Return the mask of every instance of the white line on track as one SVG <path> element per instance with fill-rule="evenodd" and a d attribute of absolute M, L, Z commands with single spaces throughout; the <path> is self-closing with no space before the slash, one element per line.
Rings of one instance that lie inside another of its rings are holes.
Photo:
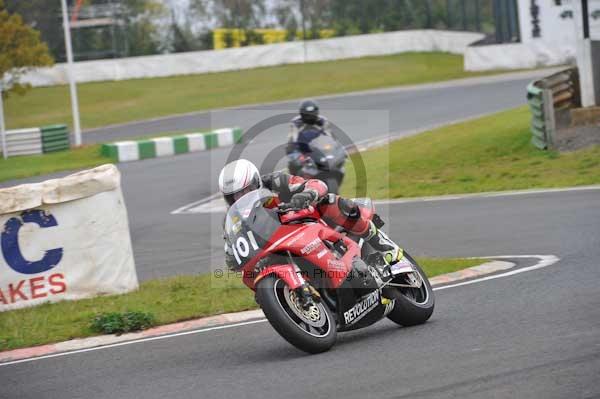
<path fill-rule="evenodd" d="M 496 274 L 462 282 L 442 286 L 432 289 L 435 291 L 461 286 L 468 285 L 485 281 L 506 277 L 542 268 L 552 265 L 559 261 L 561 259 L 553 255 L 529 255 L 509 256 L 503 255 L 505 256 L 479 257 L 486 259 L 534 258 L 540 259 L 540 261 L 534 265 L 498 274 Z"/>
<path fill-rule="evenodd" d="M 409 203 L 460 200 L 483 198 L 508 197 L 516 196 L 559 193 L 600 190 L 600 185 L 585 186 L 561 188 L 535 189 L 505 191 L 474 193 L 425 197 L 421 197 L 381 200 L 374 200 L 375 205 L 393 205 Z M 181 207 L 171 212 L 171 214 L 204 213 L 225 213 L 225 203 L 221 200 L 219 192 L 210 196 Z"/>
<path fill-rule="evenodd" d="M 220 193 L 218 192 L 199 200 L 183 206 L 171 212 L 171 214 L 175 214 L 190 213 L 190 209 L 195 208 L 201 205 L 212 201 L 217 199 L 220 195 Z"/>
<path fill-rule="evenodd" d="M 0 367 L 46 359 L 71 355 L 117 347 L 133 344 L 159 340 L 187 335 L 198 334 L 212 331 L 245 326 L 265 322 L 268 320 L 264 319 L 259 319 L 243 322 L 206 328 L 175 333 L 123 342 L 90 348 L 52 354 L 36 357 L 0 363 Z M 557 256 L 551 255 L 502 255 L 498 256 L 477 257 L 479 258 L 488 259 L 533 258 L 537 258 L 540 260 L 534 265 L 502 273 L 448 285 L 444 285 L 440 287 L 432 288 L 436 291 L 467 285 L 473 284 L 514 275 L 547 267 L 556 263 L 560 260 Z"/>
<path fill-rule="evenodd" d="M 438 196 L 397 199 L 379 200 L 374 201 L 375 204 L 389 204 L 391 205 L 418 202 L 426 202 L 443 201 L 467 199 L 483 198 L 506 197 L 527 195 L 544 194 L 570 192 L 600 190 L 600 185 L 591 185 L 589 186 L 585 186 L 561 188 L 533 189 L 508 191 L 488 192 L 464 194 Z"/>
<path fill-rule="evenodd" d="M 94 351 L 145 342 L 181 336 L 203 333 L 218 330 L 266 322 L 265 318 L 256 320 L 206 328 L 197 330 L 193 330 L 152 337 L 145 338 L 129 341 L 89 348 L 40 356 L 36 357 L 0 363 L 0 367 L 45 359 L 70 355 Z"/>

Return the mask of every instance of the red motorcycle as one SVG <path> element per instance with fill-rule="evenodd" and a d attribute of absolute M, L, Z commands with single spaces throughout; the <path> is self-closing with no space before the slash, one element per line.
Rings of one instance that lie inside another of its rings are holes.
<path fill-rule="evenodd" d="M 335 344 L 337 332 L 353 330 L 371 325 L 385 317 L 403 326 L 422 324 L 430 318 L 434 308 L 434 295 L 426 275 L 413 258 L 405 252 L 401 260 L 393 265 L 387 265 L 382 256 L 363 240 L 339 229 L 333 229 L 324 222 L 315 208 L 295 209 L 283 203 L 273 207 L 264 204 L 278 204 L 277 196 L 268 190 L 262 189 L 248 193 L 231 206 L 226 215 L 225 237 L 232 250 L 244 283 L 255 292 L 257 301 L 271 325 L 287 341 L 301 350 L 311 353 L 325 352 Z M 372 220 L 375 215 L 371 199 L 355 200 L 361 210 L 361 218 Z"/>

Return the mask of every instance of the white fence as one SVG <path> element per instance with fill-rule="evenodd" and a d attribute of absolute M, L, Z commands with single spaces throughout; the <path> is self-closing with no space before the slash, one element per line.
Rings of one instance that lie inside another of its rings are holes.
<path fill-rule="evenodd" d="M 292 42 L 218 50 L 104 60 L 77 62 L 75 66 L 75 74 L 77 82 L 105 81 L 157 77 L 227 71 L 296 63 L 311 62 L 418 51 L 438 51 L 463 54 L 469 44 L 483 38 L 481 33 L 429 30 L 413 30 L 352 36 L 301 42 Z M 23 80 L 35 86 L 47 86 L 67 83 L 65 64 L 58 64 L 52 67 L 34 70 L 25 75 Z"/>
<path fill-rule="evenodd" d="M 106 165 L 65 177 L 36 184 L 23 185 L 0 190 L 0 253 L 0 312 L 50 302 L 83 298 L 104 294 L 115 294 L 135 290 L 138 285 L 130 238 L 127 214 L 120 186 L 120 174 L 114 165 Z"/>

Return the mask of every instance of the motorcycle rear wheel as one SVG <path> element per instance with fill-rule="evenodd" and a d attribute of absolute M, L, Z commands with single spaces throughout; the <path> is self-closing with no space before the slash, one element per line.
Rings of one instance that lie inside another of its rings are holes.
<path fill-rule="evenodd" d="M 336 342 L 337 329 L 335 319 L 328 307 L 321 302 L 316 303 L 310 312 L 304 311 L 295 305 L 294 294 L 287 286 L 284 281 L 274 276 L 268 276 L 261 280 L 256 286 L 256 298 L 267 319 L 274 329 L 287 341 L 294 346 L 303 351 L 313 354 L 324 352 L 330 349 Z"/>
<path fill-rule="evenodd" d="M 412 326 L 425 323 L 431 316 L 434 310 L 435 300 L 432 288 L 424 272 L 414 259 L 405 251 L 404 255 L 413 265 L 422 282 L 421 288 L 404 288 L 396 287 L 392 290 L 386 288 L 386 292 L 392 292 L 393 298 L 388 299 L 395 299 L 394 309 L 386 316 L 396 323 L 403 326 Z"/>

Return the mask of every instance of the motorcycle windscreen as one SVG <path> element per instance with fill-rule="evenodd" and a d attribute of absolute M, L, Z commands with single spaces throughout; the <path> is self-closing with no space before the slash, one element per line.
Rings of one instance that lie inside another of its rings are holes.
<path fill-rule="evenodd" d="M 277 212 L 272 209 L 265 208 L 265 205 L 277 197 L 269 190 L 261 189 L 248 193 L 235 202 L 229 209 L 225 218 L 225 239 L 232 250 L 239 269 L 243 268 L 246 263 L 257 255 L 266 244 L 273 234 L 281 225 Z"/>
<path fill-rule="evenodd" d="M 310 142 L 309 145 L 310 155 L 313 160 L 319 167 L 331 170 L 331 169 L 343 167 L 347 154 L 344 148 L 341 144 L 331 137 L 326 135 L 321 135 Z"/>

